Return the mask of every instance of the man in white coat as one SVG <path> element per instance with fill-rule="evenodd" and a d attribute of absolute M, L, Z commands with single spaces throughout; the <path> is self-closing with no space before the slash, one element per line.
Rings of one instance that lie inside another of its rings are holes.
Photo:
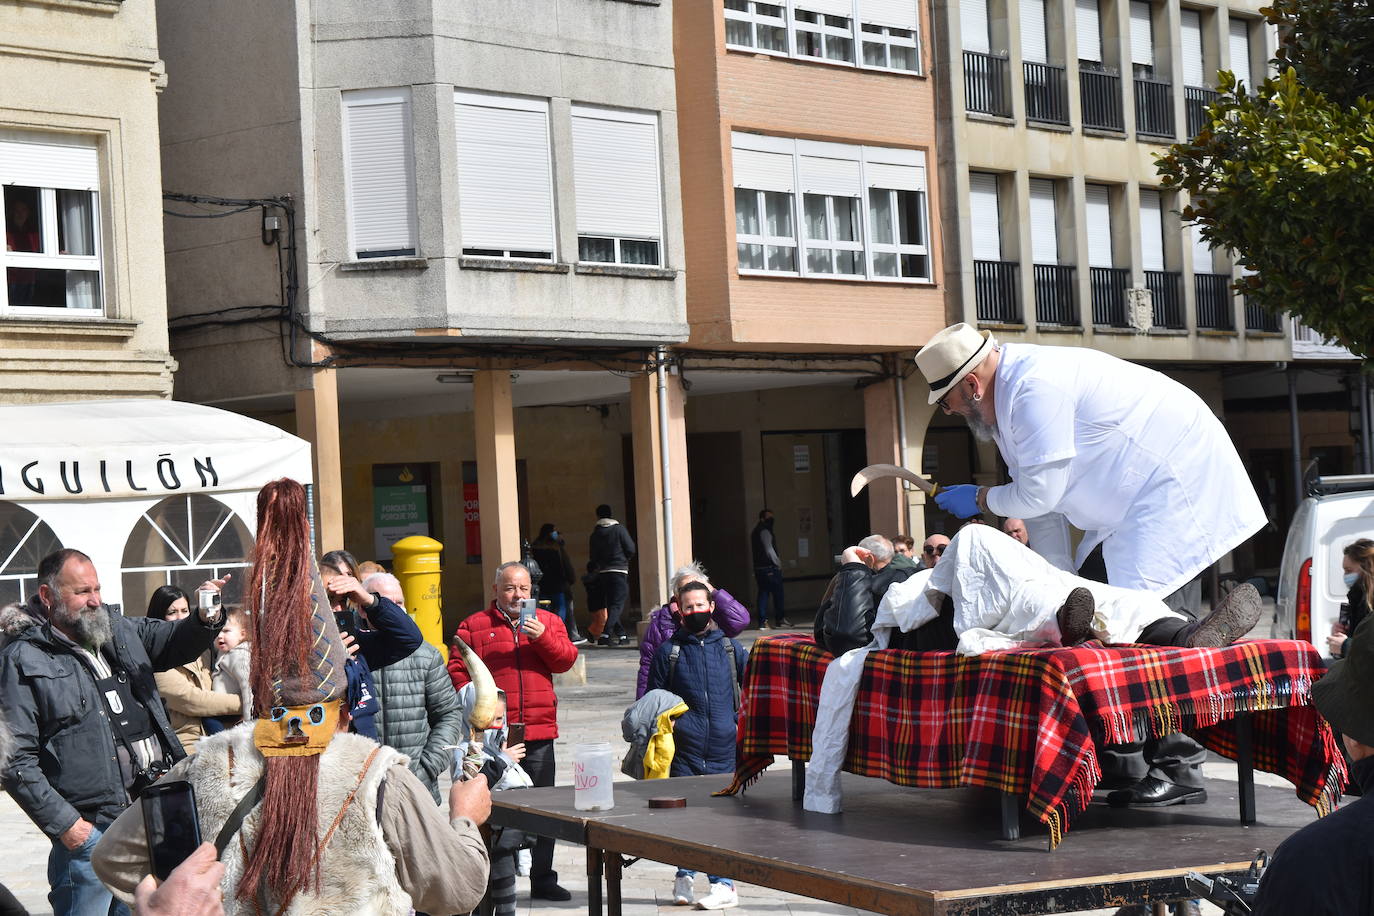
<path fill-rule="evenodd" d="M 930 402 L 965 419 L 977 438 L 995 442 L 1010 471 L 1011 483 L 1001 486 L 954 485 L 935 497 L 941 508 L 963 519 L 984 512 L 1022 518 L 1036 551 L 1062 570 L 1078 571 L 1098 545 L 1111 586 L 1147 591 L 1187 616 L 1197 612 L 1177 596 L 1206 568 L 1261 529 L 1266 520 L 1250 480 L 1223 426 L 1194 392 L 1157 372 L 1090 349 L 997 343 L 987 332 L 959 323 L 937 333 L 915 358 L 931 389 Z M 1112 803 L 1154 806 L 1205 801 L 1201 775 L 1202 748 L 1183 736 L 1171 736 L 1146 749 L 1152 764 L 1148 771 L 1125 756 L 1116 781 L 1133 784 L 1111 796 Z M 1259 618 L 1260 602 L 1252 587 L 1243 586 L 1230 594 L 1209 619 L 1231 640 L 1249 630 Z M 1070 555 L 1069 524 L 1085 532 L 1075 554 Z"/>

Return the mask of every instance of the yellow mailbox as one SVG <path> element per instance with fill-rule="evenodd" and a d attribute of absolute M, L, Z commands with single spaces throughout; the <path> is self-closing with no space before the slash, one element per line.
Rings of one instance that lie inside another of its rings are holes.
<path fill-rule="evenodd" d="M 394 572 L 401 584 L 408 612 L 419 628 L 426 641 L 438 648 L 447 662 L 448 653 L 443 629 L 440 575 L 441 571 L 440 555 L 443 545 L 438 541 L 427 536 L 413 535 L 393 543 Z"/>

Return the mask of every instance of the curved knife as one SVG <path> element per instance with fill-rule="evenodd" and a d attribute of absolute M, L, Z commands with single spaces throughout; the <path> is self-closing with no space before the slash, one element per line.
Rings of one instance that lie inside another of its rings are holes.
<path fill-rule="evenodd" d="M 869 484 L 876 480 L 893 477 L 908 481 L 932 497 L 942 490 L 939 484 L 929 480 L 904 467 L 891 464 L 874 464 L 866 467 L 855 474 L 851 481 L 851 496 L 855 497 Z"/>

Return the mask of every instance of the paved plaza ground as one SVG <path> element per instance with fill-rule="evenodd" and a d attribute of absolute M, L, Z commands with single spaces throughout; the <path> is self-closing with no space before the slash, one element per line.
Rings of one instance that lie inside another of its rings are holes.
<path fill-rule="evenodd" d="M 571 786 L 572 746 L 579 742 L 608 741 L 619 756 L 627 746 L 620 732 L 621 714 L 633 700 L 638 661 L 637 648 L 586 649 L 586 685 L 570 683 L 559 687 L 558 785 Z M 46 865 L 50 844 L 5 794 L 0 794 L 0 881 L 9 887 L 34 916 L 48 916 Z M 625 916 L 671 916 L 689 911 L 672 905 L 671 890 L 675 868 L 670 865 L 640 860 L 624 872 L 623 893 Z M 742 884 L 738 886 L 741 904 L 734 913 L 773 916 L 809 916 L 823 914 L 854 914 L 860 911 L 770 889 Z M 582 848 L 559 844 L 554 861 L 562 884 L 574 893 L 571 902 L 559 904 L 528 900 L 526 879 L 519 879 L 521 912 L 586 912 L 585 858 Z M 1205 766 L 1209 779 L 1235 780 L 1235 768 L 1231 762 L 1216 758 Z M 789 779 L 788 768 L 780 762 L 762 778 Z M 1288 783 L 1270 774 L 1256 772 L 1256 782 L 1284 786 Z M 740 639 L 749 646 L 760 631 L 749 630 Z M 697 878 L 699 896 L 706 891 L 705 875 Z M 1058 851 L 1059 855 L 1071 854 L 1071 841 Z M 1216 914 L 1221 910 L 1204 904 L 1203 913 Z"/>

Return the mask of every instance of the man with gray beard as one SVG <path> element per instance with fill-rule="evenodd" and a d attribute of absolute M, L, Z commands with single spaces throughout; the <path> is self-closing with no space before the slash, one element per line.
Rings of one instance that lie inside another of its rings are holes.
<path fill-rule="evenodd" d="M 39 589 L 26 605 L 0 614 L 4 643 L 0 651 L 0 702 L 13 736 L 13 754 L 0 770 L 0 783 L 53 844 L 48 863 L 49 899 L 56 915 L 128 912 L 95 877 L 89 858 L 102 831 L 145 788 L 185 754 L 167 718 L 153 678 L 154 672 L 189 662 L 209 648 L 223 621 L 222 610 L 199 611 L 177 622 L 125 617 L 102 603 L 99 578 L 90 558 L 78 550 L 62 549 L 44 558 L 38 566 Z M 201 587 L 218 589 L 222 580 Z"/>

